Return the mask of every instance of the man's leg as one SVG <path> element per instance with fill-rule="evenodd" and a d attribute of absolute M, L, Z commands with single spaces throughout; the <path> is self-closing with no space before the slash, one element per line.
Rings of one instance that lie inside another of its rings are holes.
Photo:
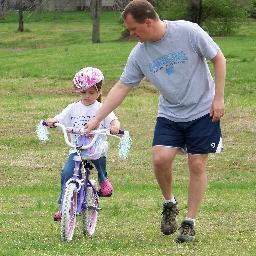
<path fill-rule="evenodd" d="M 175 148 L 161 146 L 153 146 L 153 162 L 155 174 L 157 180 L 162 192 L 163 196 L 165 200 L 163 207 L 161 225 L 161 230 L 164 235 L 169 235 L 175 232 L 177 228 L 176 216 L 177 216 L 179 211 L 178 208 L 178 204 L 172 193 L 172 163 L 178 150 Z"/>
<path fill-rule="evenodd" d="M 163 196 L 166 200 L 170 200 L 172 197 L 172 163 L 177 153 L 178 149 L 169 147 L 161 146 L 153 146 L 153 164 L 154 168 L 155 176 L 162 192 Z"/>
<path fill-rule="evenodd" d="M 190 176 L 189 178 L 188 199 L 188 210 L 187 217 L 190 218 L 195 219 L 201 205 L 206 187 L 207 183 L 206 167 L 208 156 L 208 154 L 188 154 L 188 164 Z"/>
<path fill-rule="evenodd" d="M 181 224 L 180 230 L 177 240 L 179 242 L 190 242 L 195 240 L 195 232 L 194 227 L 195 223 L 195 219 L 201 205 L 206 187 L 207 183 L 206 167 L 208 156 L 208 154 L 188 154 L 188 164 L 190 177 L 189 175 L 188 199 L 188 210 L 187 215 L 185 219 Z"/>

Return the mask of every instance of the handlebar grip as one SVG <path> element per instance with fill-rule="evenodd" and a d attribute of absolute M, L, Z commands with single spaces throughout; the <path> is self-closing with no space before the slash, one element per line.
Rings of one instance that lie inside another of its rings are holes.
<path fill-rule="evenodd" d="M 45 126 L 49 127 L 49 126 L 47 121 L 42 121 L 42 125 Z M 53 124 L 54 125 L 49 128 L 55 128 L 57 127 Z"/>

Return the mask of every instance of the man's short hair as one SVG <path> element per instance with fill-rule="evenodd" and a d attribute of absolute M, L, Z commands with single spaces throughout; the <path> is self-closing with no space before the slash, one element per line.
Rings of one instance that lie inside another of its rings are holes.
<path fill-rule="evenodd" d="M 124 21 L 128 15 L 130 13 L 135 20 L 135 21 L 139 23 L 143 23 L 147 18 L 155 20 L 157 20 L 160 18 L 152 5 L 152 4 L 145 0 L 133 0 L 127 5 L 122 13 L 122 17 Z"/>

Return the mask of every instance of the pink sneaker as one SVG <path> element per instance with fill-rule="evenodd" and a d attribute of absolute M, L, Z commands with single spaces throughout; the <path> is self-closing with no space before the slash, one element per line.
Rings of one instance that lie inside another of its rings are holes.
<path fill-rule="evenodd" d="M 108 179 L 107 178 L 102 182 L 100 184 L 100 189 L 98 193 L 99 196 L 102 197 L 110 197 L 112 195 L 113 189 L 112 185 Z"/>
<path fill-rule="evenodd" d="M 54 221 L 61 221 L 62 214 L 61 211 L 57 211 L 54 216 Z"/>

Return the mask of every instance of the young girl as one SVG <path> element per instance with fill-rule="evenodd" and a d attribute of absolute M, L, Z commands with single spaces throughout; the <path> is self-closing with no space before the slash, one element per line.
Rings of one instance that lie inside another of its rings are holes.
<path fill-rule="evenodd" d="M 80 93 L 81 100 L 68 105 L 62 112 L 54 117 L 47 120 L 49 126 L 53 126 L 55 122 L 61 123 L 68 127 L 83 128 L 87 124 L 90 119 L 94 117 L 101 105 L 101 88 L 104 77 L 102 73 L 99 69 L 91 67 L 87 67 L 82 69 L 74 75 L 73 83 L 75 91 Z M 107 176 L 106 163 L 106 156 L 103 156 L 96 160 L 91 160 L 98 172 L 98 179 L 100 186 L 99 196 L 111 196 L 113 188 Z M 61 202 L 62 194 L 65 188 L 65 184 L 73 175 L 75 151 L 71 149 L 66 162 L 61 172 L 61 193 L 58 201 L 59 205 Z M 114 113 L 112 111 L 100 124 L 99 128 L 110 128 L 112 134 L 117 134 L 120 128 L 120 123 Z M 54 220 L 57 221 L 61 220 L 61 211 L 57 211 L 54 216 Z M 71 140 L 74 143 L 78 135 L 72 133 Z"/>

